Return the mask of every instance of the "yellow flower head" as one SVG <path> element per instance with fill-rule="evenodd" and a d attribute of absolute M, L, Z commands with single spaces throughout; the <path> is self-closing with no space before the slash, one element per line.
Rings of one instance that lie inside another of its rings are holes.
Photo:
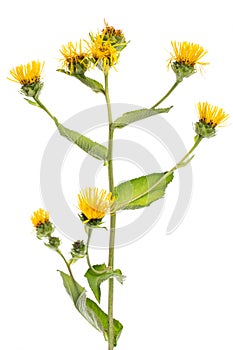
<path fill-rule="evenodd" d="M 171 42 L 173 49 L 174 53 L 171 53 L 171 57 L 170 62 L 174 61 L 181 64 L 191 66 L 195 66 L 196 64 L 203 65 L 209 64 L 200 61 L 207 52 L 203 47 L 198 44 L 187 42 L 179 42 L 173 41 Z"/>
<path fill-rule="evenodd" d="M 217 126 L 223 126 L 225 121 L 229 118 L 229 114 L 225 113 L 223 109 L 216 106 L 211 105 L 207 102 L 200 102 L 197 104 L 197 108 L 199 117 L 199 121 L 208 125 L 214 128 Z"/>
<path fill-rule="evenodd" d="M 87 188 L 83 190 L 78 194 L 78 206 L 82 214 L 82 216 L 84 220 L 82 220 L 88 222 L 91 220 L 101 220 L 106 215 L 110 208 L 114 200 L 114 199 L 111 192 L 109 193 L 102 189 L 100 190 L 96 188 Z"/>
<path fill-rule="evenodd" d="M 32 61 L 25 65 L 21 65 L 14 68 L 10 71 L 10 73 L 13 78 L 9 78 L 9 80 L 19 83 L 23 86 L 25 86 L 34 83 L 40 82 L 40 81 L 44 66 L 44 61 L 43 63 L 38 61 Z"/>
<path fill-rule="evenodd" d="M 37 227 L 39 226 L 48 222 L 49 222 L 50 217 L 49 212 L 44 210 L 40 208 L 41 209 L 39 209 L 33 213 L 33 216 L 31 216 L 31 221 L 35 228 L 39 228 Z"/>
<path fill-rule="evenodd" d="M 177 81 L 180 82 L 185 78 L 187 78 L 196 72 L 196 65 L 204 65 L 209 64 L 200 61 L 207 52 L 204 48 L 197 44 L 186 42 L 178 42 L 174 41 L 171 42 L 173 49 L 174 53 L 171 53 L 171 57 L 169 60 L 169 64 L 172 68 L 176 75 Z"/>
<path fill-rule="evenodd" d="M 215 136 L 216 133 L 215 128 L 218 126 L 223 126 L 225 122 L 229 117 L 230 116 L 226 113 L 225 113 L 223 109 L 216 106 L 211 105 L 207 102 L 199 102 L 197 105 L 197 109 L 199 117 L 199 121 L 195 125 L 195 130 L 197 134 L 203 137 L 209 138 Z"/>
<path fill-rule="evenodd" d="M 75 43 L 70 42 L 69 41 L 67 45 L 63 45 L 60 51 L 64 58 L 62 60 L 61 58 L 62 64 L 62 68 L 71 73 L 72 74 L 73 72 L 80 73 L 84 73 L 87 69 L 89 65 L 89 63 L 88 56 L 86 52 L 83 48 L 83 43 L 80 39 L 80 41 Z"/>

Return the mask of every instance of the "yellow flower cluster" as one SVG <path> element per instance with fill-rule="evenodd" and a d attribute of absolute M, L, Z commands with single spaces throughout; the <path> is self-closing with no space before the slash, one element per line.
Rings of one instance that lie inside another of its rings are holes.
<path fill-rule="evenodd" d="M 110 27 L 105 21 L 105 27 L 100 33 L 96 34 L 90 33 L 90 41 L 84 41 L 84 45 L 85 43 L 87 48 L 83 49 L 83 43 L 81 40 L 79 44 L 70 42 L 66 45 L 63 45 L 60 51 L 63 56 L 63 62 L 62 67 L 65 67 L 67 71 L 71 73 L 76 72 L 77 66 L 82 68 L 84 73 L 90 66 L 94 67 L 98 66 L 102 70 L 107 73 L 110 67 L 114 67 L 118 62 L 121 50 L 127 45 L 125 38 L 121 30 L 117 30 L 113 27 Z"/>

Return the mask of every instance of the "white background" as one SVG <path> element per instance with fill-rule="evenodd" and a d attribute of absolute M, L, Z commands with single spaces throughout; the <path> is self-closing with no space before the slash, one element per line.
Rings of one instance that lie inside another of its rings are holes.
<path fill-rule="evenodd" d="M 104 17 L 112 25 L 123 30 L 131 42 L 122 54 L 117 73 L 112 72 L 110 87 L 113 102 L 133 103 L 148 107 L 162 95 L 174 81 L 174 73 L 166 69 L 166 61 L 169 57 L 170 40 L 198 42 L 209 51 L 205 59 L 211 63 L 202 75 L 198 74 L 186 80 L 167 101 L 166 105 L 175 104 L 175 111 L 166 116 L 181 136 L 188 148 L 192 144 L 193 134 L 192 124 L 195 120 L 195 102 L 206 101 L 223 107 L 232 116 L 232 14 L 230 1 L 212 2 L 198 0 L 193 3 L 181 0 L 157 2 L 146 0 L 139 2 L 121 1 L 46 1 L 34 2 L 22 0 L 6 2 L 1 10 L 1 58 L 0 73 L 1 95 L 1 195 L 2 207 L 0 252 L 1 266 L 1 312 L 2 324 L 0 344 L 4 350 L 79 349 L 107 349 L 102 336 L 88 325 L 75 310 L 64 290 L 56 269 L 63 268 L 62 262 L 31 234 L 30 214 L 42 205 L 39 174 L 41 158 L 45 147 L 54 131 L 54 126 L 44 114 L 26 103 L 18 92 L 19 86 L 6 80 L 10 68 L 34 59 L 46 60 L 45 87 L 41 97 L 62 122 L 79 111 L 103 103 L 102 96 L 93 93 L 73 79 L 57 73 L 59 50 L 62 44 L 87 36 L 88 32 L 102 29 Z M 118 346 L 118 350 L 147 348 L 161 350 L 232 349 L 233 306 L 232 199 L 232 126 L 220 130 L 215 138 L 202 143 L 193 162 L 194 184 L 191 206 L 181 226 L 170 237 L 165 234 L 167 221 L 170 217 L 176 193 L 171 188 L 167 192 L 167 206 L 157 226 L 142 239 L 132 245 L 116 250 L 116 264 L 127 277 L 125 285 L 116 287 L 115 315 L 125 326 Z M 92 251 L 92 260 L 102 262 L 104 252 Z M 86 268 L 82 266 L 75 272 L 81 274 Z M 79 189 L 74 188 L 74 199 Z M 106 298 L 106 285 L 102 296 Z M 63 239 L 68 248 L 70 243 Z"/>

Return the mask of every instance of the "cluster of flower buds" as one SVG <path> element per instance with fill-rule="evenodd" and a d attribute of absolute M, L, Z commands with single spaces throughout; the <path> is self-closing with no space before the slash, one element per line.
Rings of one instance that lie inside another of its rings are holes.
<path fill-rule="evenodd" d="M 75 43 L 71 42 L 70 41 L 67 45 L 63 45 L 60 51 L 63 57 L 62 62 L 62 68 L 67 74 L 74 75 L 84 75 L 87 69 L 97 67 L 104 72 L 108 72 L 110 68 L 115 66 L 118 62 L 121 51 L 126 47 L 127 43 L 124 35 L 122 31 L 110 26 L 105 22 L 105 28 L 100 32 L 96 34 L 92 33 L 89 34 L 91 40 L 81 40 Z"/>

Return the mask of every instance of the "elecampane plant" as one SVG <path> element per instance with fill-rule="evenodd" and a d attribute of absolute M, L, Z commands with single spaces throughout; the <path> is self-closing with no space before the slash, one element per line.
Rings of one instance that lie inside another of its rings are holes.
<path fill-rule="evenodd" d="M 54 122 L 60 134 L 88 154 L 102 162 L 108 173 L 108 182 L 105 189 L 93 188 L 83 188 L 77 195 L 77 220 L 81 219 L 86 235 L 86 241 L 78 240 L 72 243 L 69 257 L 65 257 L 61 249 L 61 239 L 54 234 L 56 228 L 50 217 L 49 212 L 41 208 L 35 211 L 31 218 L 37 238 L 61 256 L 67 268 L 66 272 L 60 271 L 64 286 L 78 312 L 97 330 L 102 333 L 108 344 L 108 349 L 112 350 L 116 345 L 123 328 L 122 323 L 115 319 L 113 314 L 114 288 L 115 281 L 122 283 L 125 278 L 120 269 L 116 269 L 114 265 L 114 255 L 117 212 L 121 210 L 135 210 L 146 207 L 159 200 L 165 195 L 166 188 L 172 181 L 177 169 L 184 167 L 192 160 L 194 151 L 203 139 L 215 136 L 217 128 L 224 125 L 229 115 L 221 108 L 206 102 L 197 102 L 197 109 L 198 119 L 194 126 L 195 136 L 193 145 L 180 161 L 169 170 L 163 172 L 150 174 L 136 178 L 130 179 L 118 185 L 114 184 L 114 174 L 115 170 L 113 158 L 114 136 L 115 130 L 127 127 L 131 123 L 161 114 L 170 112 L 172 107 L 158 108 L 180 83 L 197 72 L 198 68 L 208 64 L 203 60 L 207 52 L 203 47 L 196 43 L 171 41 L 171 47 L 172 51 L 168 60 L 168 64 L 175 73 L 175 82 L 168 92 L 151 107 L 130 111 L 113 120 L 109 91 L 109 75 L 112 70 L 116 72 L 122 51 L 126 49 L 128 43 L 122 30 L 116 29 L 105 22 L 104 29 L 96 33 L 89 33 L 89 39 L 75 42 L 69 42 L 61 47 L 60 52 L 61 56 L 59 69 L 57 71 L 76 79 L 96 93 L 103 95 L 106 101 L 108 116 L 108 146 L 106 147 L 81 134 L 76 130 L 71 130 L 63 126 L 42 102 L 40 96 L 43 89 L 43 74 L 44 62 L 34 61 L 16 67 L 11 70 L 9 79 L 22 85 L 20 91 L 28 103 L 45 111 Z M 109 239 L 109 245 L 108 262 L 94 265 L 90 262 L 89 248 L 92 232 L 103 226 L 103 220 L 106 215 L 110 215 L 110 226 L 106 228 Z M 87 297 L 86 289 L 78 283 L 73 272 L 73 265 L 83 260 L 88 264 L 85 276 L 95 299 L 95 301 Z M 101 284 L 108 281 L 108 312 L 103 311 L 100 306 L 101 300 Z M 91 78 L 91 69 L 97 69 L 102 72 L 104 84 Z"/>

